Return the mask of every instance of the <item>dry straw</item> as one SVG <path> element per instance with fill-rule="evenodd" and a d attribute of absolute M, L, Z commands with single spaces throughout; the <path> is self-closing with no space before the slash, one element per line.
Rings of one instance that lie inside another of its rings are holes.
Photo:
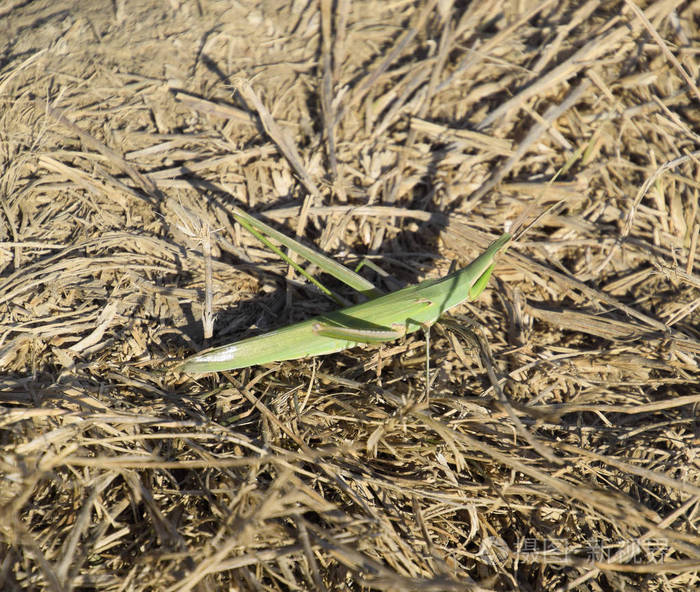
<path fill-rule="evenodd" d="M 266 590 L 691 590 L 700 587 L 699 296 L 698 5 L 680 0 L 555 2 L 341 1 L 298 2 L 14 2 L 0 9 L 4 40 L 0 79 L 0 590 Z M 203 316 L 215 346 L 334 308 L 233 221 L 239 206 L 347 264 L 364 255 L 397 280 L 377 279 L 387 289 L 446 273 L 452 258 L 464 264 L 520 219 L 548 211 L 500 260 L 489 289 L 431 336 L 433 380 L 430 401 L 423 400 L 425 351 L 421 333 L 386 345 L 195 379 L 172 369 L 204 344 Z M 475 341 L 463 327 L 477 324 Z"/>

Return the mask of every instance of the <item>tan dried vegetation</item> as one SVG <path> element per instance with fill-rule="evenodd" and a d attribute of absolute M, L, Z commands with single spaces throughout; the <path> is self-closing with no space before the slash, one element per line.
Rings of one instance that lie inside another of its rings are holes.
<path fill-rule="evenodd" d="M 698 241 L 700 176 L 699 3 L 677 0 L 467 2 L 446 0 L 132 1 L 9 0 L 0 5 L 0 367 L 0 588 L 56 590 L 644 590 L 685 591 L 700 586 L 699 289 Z M 230 213 L 235 204 L 347 263 L 366 254 L 398 281 L 378 279 L 385 290 L 447 272 L 451 258 L 464 263 L 522 215 L 536 223 L 499 261 L 493 281 L 477 302 L 461 307 L 451 321 L 476 320 L 479 347 L 451 322 L 433 334 L 431 357 L 435 369 L 429 401 L 423 397 L 425 349 L 421 333 L 380 347 L 360 347 L 337 355 L 201 377 L 178 374 L 174 363 L 202 347 L 207 263 L 211 266 L 215 346 L 332 308 L 234 223 Z"/>

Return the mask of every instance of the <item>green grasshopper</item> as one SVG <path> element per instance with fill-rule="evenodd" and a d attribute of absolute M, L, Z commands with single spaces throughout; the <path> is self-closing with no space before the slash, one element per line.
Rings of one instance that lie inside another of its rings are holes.
<path fill-rule="evenodd" d="M 379 343 L 395 339 L 422 328 L 427 329 L 446 311 L 462 302 L 476 299 L 485 288 L 493 270 L 495 256 L 506 248 L 512 236 L 505 232 L 469 265 L 442 278 L 425 281 L 353 306 L 323 315 L 254 337 L 204 351 L 185 360 L 179 368 L 185 372 L 196 373 L 231 370 L 267 363 L 330 354 L 364 343 Z M 285 244 L 299 244 L 238 210 L 236 217 L 239 222 L 264 230 Z M 338 274 L 329 267 L 323 268 L 348 283 L 360 277 L 345 268 Z M 328 259 L 316 252 L 314 260 L 322 263 Z M 345 273 L 354 276 L 349 282 Z"/>

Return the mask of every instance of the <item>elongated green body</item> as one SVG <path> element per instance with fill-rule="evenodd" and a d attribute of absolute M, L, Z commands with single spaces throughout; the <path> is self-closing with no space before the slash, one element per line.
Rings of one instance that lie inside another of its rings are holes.
<path fill-rule="evenodd" d="M 485 287 L 492 272 L 494 256 L 508 244 L 512 236 L 505 233 L 490 245 L 485 252 L 467 266 L 444 277 L 419 283 L 360 304 L 329 313 L 267 333 L 206 351 L 191 357 L 182 364 L 181 370 L 196 373 L 228 370 L 273 362 L 334 353 L 357 345 L 362 342 L 386 341 L 433 323 L 447 310 L 464 301 L 475 299 Z M 344 328 L 349 329 L 346 337 L 342 337 Z"/>

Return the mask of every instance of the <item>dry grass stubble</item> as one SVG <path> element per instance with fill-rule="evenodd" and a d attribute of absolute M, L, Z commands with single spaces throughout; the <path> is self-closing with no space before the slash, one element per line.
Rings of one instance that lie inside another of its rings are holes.
<path fill-rule="evenodd" d="M 700 584 L 699 330 L 700 276 L 696 254 L 699 225 L 698 6 L 688 2 L 493 2 L 218 2 L 46 2 L 39 0 L 0 8 L 5 37 L 0 65 L 0 451 L 0 588 L 66 590 L 357 590 L 691 590 Z M 365 253 L 405 283 L 446 272 L 452 257 L 464 263 L 530 208 L 536 213 L 561 202 L 501 258 L 488 291 L 454 315 L 477 321 L 494 363 L 458 331 L 433 331 L 431 359 L 436 369 L 429 403 L 423 399 L 425 348 L 420 334 L 379 347 L 358 348 L 333 356 L 196 378 L 172 371 L 174 363 L 201 346 L 208 282 L 213 295 L 214 345 L 317 314 L 326 304 L 278 261 L 233 223 L 233 206 L 256 212 L 344 262 Z"/>

